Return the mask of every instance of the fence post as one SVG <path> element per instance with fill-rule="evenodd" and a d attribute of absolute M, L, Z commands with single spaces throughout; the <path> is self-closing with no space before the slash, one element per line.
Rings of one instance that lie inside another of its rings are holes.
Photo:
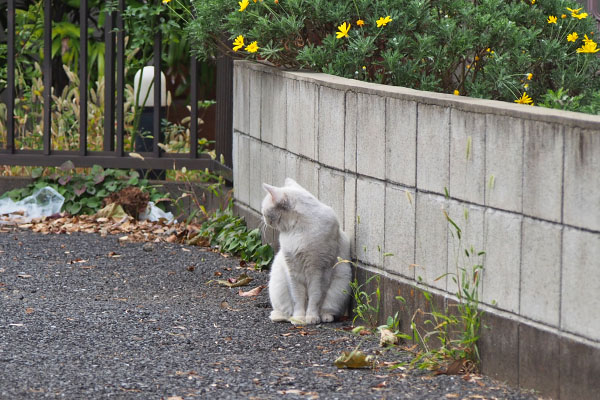
<path fill-rule="evenodd" d="M 14 47 L 15 42 L 14 38 L 15 34 L 15 1 L 8 1 L 7 16 L 7 58 L 7 86 L 5 94 L 6 94 L 7 114 L 7 149 L 10 153 L 14 153 L 15 148 L 14 143 L 14 110 L 15 88 L 15 45 Z"/>
<path fill-rule="evenodd" d="M 44 85 L 43 96 L 43 153 L 47 155 L 51 154 L 51 103 L 52 99 L 51 95 L 52 91 L 52 9 L 52 0 L 44 0 L 44 26 L 43 30 L 44 42 L 43 78 Z"/>
<path fill-rule="evenodd" d="M 114 151 L 114 112 L 115 100 L 114 102 L 115 86 L 114 43 L 114 34 L 113 30 L 114 26 L 113 20 L 114 16 L 113 12 L 104 11 L 106 12 L 104 28 L 105 40 L 105 76 L 104 99 L 105 108 L 104 109 L 104 130 L 103 151 Z"/>
<path fill-rule="evenodd" d="M 217 60 L 216 106 L 216 142 L 215 146 L 217 158 L 221 155 L 224 157 L 224 164 L 231 169 L 232 162 L 233 108 L 233 60 L 230 56 L 222 55 Z"/>
<path fill-rule="evenodd" d="M 87 50 L 88 22 L 87 24 L 88 5 L 87 0 L 80 0 L 80 46 L 79 69 L 79 78 L 80 84 L 79 88 L 80 98 L 80 118 L 79 125 L 80 131 L 79 150 L 79 154 L 83 156 L 87 155 L 87 103 L 88 83 L 87 64 L 88 54 Z"/>

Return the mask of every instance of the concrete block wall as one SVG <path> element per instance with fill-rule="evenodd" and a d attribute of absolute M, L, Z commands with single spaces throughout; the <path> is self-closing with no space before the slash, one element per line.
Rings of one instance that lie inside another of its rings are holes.
<path fill-rule="evenodd" d="M 264 65 L 240 61 L 235 63 L 234 92 L 234 183 L 237 210 L 252 224 L 259 223 L 263 182 L 281 186 L 286 175 L 292 177 L 335 210 L 345 231 L 352 237 L 353 255 L 362 271 L 381 274 L 384 297 L 391 304 L 396 293 L 415 293 L 414 287 L 427 288 L 441 303 L 451 301 L 458 287 L 451 276 L 438 277 L 456 271 L 457 263 L 463 263 L 462 246 L 485 251 L 480 297 L 490 329 L 483 331 L 481 341 L 483 372 L 526 388 L 534 388 L 553 398 L 594 398 L 600 389 L 600 363 L 600 117 L 366 83 L 317 73 L 285 72 Z M 461 242 L 446 218 L 446 214 L 462 228 Z M 547 365 L 548 372 L 535 369 L 534 365 Z M 383 309 L 392 311 L 396 305 L 385 303 Z M 407 304 L 420 304 L 416 297 Z"/>

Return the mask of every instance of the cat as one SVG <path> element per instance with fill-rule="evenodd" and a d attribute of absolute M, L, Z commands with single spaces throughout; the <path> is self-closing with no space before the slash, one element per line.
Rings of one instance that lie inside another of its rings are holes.
<path fill-rule="evenodd" d="M 346 262 L 338 262 L 338 257 L 343 260 L 350 260 L 350 241 L 340 228 L 338 220 L 332 208 L 322 203 L 314 196 L 291 178 L 286 178 L 284 187 L 275 187 L 263 182 L 263 187 L 267 193 L 262 203 L 263 223 L 279 231 L 280 249 L 276 255 L 272 264 L 269 282 L 269 295 L 273 310 L 270 315 L 271 322 L 289 321 L 296 325 L 315 324 L 322 322 L 331 322 L 345 313 L 350 293 L 349 285 L 352 273 L 350 265 Z"/>

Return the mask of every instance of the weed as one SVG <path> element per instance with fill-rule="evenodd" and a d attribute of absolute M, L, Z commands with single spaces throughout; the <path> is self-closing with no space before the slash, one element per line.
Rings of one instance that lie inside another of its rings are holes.
<path fill-rule="evenodd" d="M 351 294 L 354 300 L 355 306 L 353 310 L 354 315 L 353 324 L 358 318 L 370 327 L 369 328 L 373 330 L 377 325 L 378 314 L 380 309 L 381 294 L 380 289 L 380 275 L 373 275 L 362 284 L 359 284 L 357 279 L 350 282 L 350 286 Z M 363 288 L 369 284 L 374 278 L 377 285 L 375 291 L 369 294 Z"/>
<path fill-rule="evenodd" d="M 481 259 L 485 253 L 482 251 L 476 252 L 472 246 L 466 248 L 463 244 L 462 230 L 458 225 L 445 211 L 444 213 L 447 221 L 451 227 L 451 234 L 457 240 L 455 262 L 456 270 L 438 277 L 440 280 L 448 275 L 457 286 L 455 312 L 451 312 L 449 306 L 442 312 L 437 309 L 429 292 L 422 291 L 432 311 L 426 312 L 417 309 L 411 321 L 411 333 L 410 338 L 420 345 L 420 349 L 411 364 L 421 369 L 438 369 L 442 366 L 460 359 L 478 363 L 480 359 L 477 343 L 480 333 L 482 312 L 479 308 L 479 286 L 481 273 L 483 266 Z M 417 316 L 424 316 L 424 329 L 420 330 L 416 322 Z M 437 339 L 439 345 L 434 348 L 429 344 L 432 338 Z M 465 219 L 469 218 L 466 211 Z"/>

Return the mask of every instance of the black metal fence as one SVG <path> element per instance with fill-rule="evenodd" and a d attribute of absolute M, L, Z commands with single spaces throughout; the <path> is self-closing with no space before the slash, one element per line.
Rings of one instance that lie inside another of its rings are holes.
<path fill-rule="evenodd" d="M 190 68 L 190 149 L 188 153 L 165 153 L 159 146 L 161 124 L 160 117 L 161 84 L 154 84 L 153 133 L 153 150 L 149 152 L 137 152 L 141 157 L 133 157 L 124 150 L 124 114 L 125 34 L 122 14 L 125 6 L 125 0 L 119 0 L 117 9 L 106 16 L 104 28 L 105 54 L 104 126 L 102 151 L 87 151 L 88 126 L 87 102 L 88 98 L 87 75 L 88 52 L 87 43 L 88 19 L 88 0 L 80 0 L 80 52 L 78 76 L 80 84 L 79 151 L 53 150 L 51 140 L 51 88 L 53 83 L 51 50 L 52 40 L 52 0 L 44 0 L 44 53 L 42 67 L 44 91 L 43 96 L 43 150 L 20 150 L 15 148 L 15 125 L 14 118 L 15 96 L 15 0 L 8 0 L 7 17 L 7 84 L 5 95 L 7 118 L 6 147 L 0 149 L 0 165 L 40 166 L 58 166 L 70 159 L 76 167 L 87 167 L 98 164 L 104 167 L 121 168 L 168 169 L 172 168 L 209 169 L 231 180 L 232 124 L 232 109 L 233 61 L 225 57 L 217 60 L 216 128 L 215 139 L 216 155 L 223 155 L 224 163 L 213 160 L 206 154 L 198 154 L 198 97 L 198 62 L 192 57 Z M 153 64 L 155 68 L 154 82 L 160 82 L 161 34 L 157 32 L 154 38 Z"/>

